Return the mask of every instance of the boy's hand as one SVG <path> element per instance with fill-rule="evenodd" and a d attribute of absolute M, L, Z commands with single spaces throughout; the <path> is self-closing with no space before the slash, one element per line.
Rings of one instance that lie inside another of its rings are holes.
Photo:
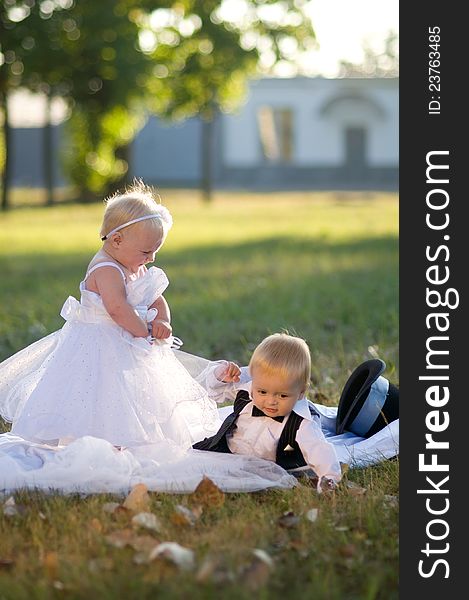
<path fill-rule="evenodd" d="M 228 360 L 224 369 L 219 372 L 216 376 L 219 380 L 225 383 L 235 382 L 239 382 L 241 373 L 240 367 L 236 364 Z"/>
<path fill-rule="evenodd" d="M 152 336 L 156 339 L 165 339 L 171 336 L 172 332 L 172 328 L 169 322 L 161 320 L 156 319 L 151 322 L 152 332 Z"/>

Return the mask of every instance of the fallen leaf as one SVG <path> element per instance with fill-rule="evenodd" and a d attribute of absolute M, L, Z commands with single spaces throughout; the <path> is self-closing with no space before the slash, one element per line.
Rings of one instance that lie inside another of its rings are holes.
<path fill-rule="evenodd" d="M 353 544 L 346 544 L 338 548 L 338 551 L 341 556 L 345 558 L 352 558 L 356 555 L 357 549 L 355 545 Z"/>
<path fill-rule="evenodd" d="M 58 556 L 57 552 L 53 551 L 49 551 L 45 553 L 43 560 L 43 566 L 45 570 L 46 576 L 48 579 L 53 581 L 57 580 L 58 568 Z"/>
<path fill-rule="evenodd" d="M 389 508 L 397 508 L 399 505 L 399 501 L 397 496 L 393 495 L 389 495 L 385 494 L 383 498 L 383 503 Z"/>
<path fill-rule="evenodd" d="M 174 511 L 171 515 L 171 520 L 175 525 L 180 526 L 194 526 L 197 521 L 202 513 L 202 508 L 200 505 L 191 510 L 187 507 L 183 505 L 176 505 Z"/>
<path fill-rule="evenodd" d="M 313 508 L 309 510 L 308 510 L 305 515 L 306 519 L 310 521 L 310 522 L 314 522 L 316 521 L 318 516 L 319 510 L 318 508 Z"/>
<path fill-rule="evenodd" d="M 358 496 L 363 496 L 367 491 L 367 489 L 360 486 L 356 483 L 352 481 L 346 481 L 346 488 L 349 494 L 349 495 L 357 497 Z"/>
<path fill-rule="evenodd" d="M 205 583 L 209 581 L 213 581 L 214 574 L 219 567 L 219 561 L 213 557 L 209 556 L 204 559 L 204 560 L 197 572 L 195 578 L 197 582 L 201 583 Z"/>
<path fill-rule="evenodd" d="M 89 523 L 90 528 L 97 532 L 98 533 L 102 533 L 103 530 L 103 526 L 101 522 L 96 518 L 92 518 L 90 522 Z"/>
<path fill-rule="evenodd" d="M 65 587 L 64 583 L 58 580 L 54 580 L 56 581 L 53 581 L 52 585 L 56 590 L 61 591 L 65 590 Z"/>
<path fill-rule="evenodd" d="M 298 554 L 299 556 L 303 558 L 307 558 L 309 554 L 307 547 L 303 541 L 298 539 L 293 539 L 288 542 L 288 543 L 287 547 L 292 550 L 295 550 Z"/>
<path fill-rule="evenodd" d="M 220 584 L 234 581 L 235 577 L 234 573 L 221 564 L 217 559 L 212 556 L 207 556 L 197 572 L 195 579 L 198 583 L 206 583 L 209 581 Z"/>
<path fill-rule="evenodd" d="M 88 561 L 88 568 L 90 572 L 98 574 L 104 571 L 109 571 L 113 569 L 114 563 L 112 559 L 108 557 L 98 557 Z"/>
<path fill-rule="evenodd" d="M 135 536 L 129 541 L 129 545 L 135 550 L 141 552 L 150 553 L 160 542 L 152 536 L 148 535 L 142 535 L 138 536 Z"/>
<path fill-rule="evenodd" d="M 110 503 L 105 503 L 102 508 L 103 508 L 103 511 L 108 513 L 112 514 L 122 505 L 116 502 L 108 502 Z"/>
<path fill-rule="evenodd" d="M 0 570 L 8 570 L 10 569 L 14 566 L 15 562 L 14 560 L 6 557 L 0 557 Z"/>
<path fill-rule="evenodd" d="M 150 497 L 148 493 L 148 489 L 146 485 L 141 483 L 134 486 L 122 504 L 123 507 L 130 510 L 135 513 L 144 512 L 150 512 L 151 501 Z"/>
<path fill-rule="evenodd" d="M 164 558 L 177 566 L 183 570 L 190 570 L 194 568 L 195 564 L 194 553 L 192 550 L 185 548 L 174 542 L 164 542 L 155 547 L 150 553 L 149 557 L 150 561 L 159 558 Z"/>
<path fill-rule="evenodd" d="M 135 535 L 133 529 L 122 529 L 124 530 L 119 530 L 105 536 L 105 541 L 109 544 L 117 548 L 123 548 L 128 545 L 130 545 L 132 539 Z"/>
<path fill-rule="evenodd" d="M 270 563 L 256 555 L 253 561 L 242 570 L 242 579 L 247 587 L 254 591 L 266 585 L 271 575 L 272 567 Z"/>
<path fill-rule="evenodd" d="M 24 505 L 20 505 L 16 504 L 13 496 L 11 496 L 4 502 L 3 509 L 3 514 L 8 517 L 13 517 L 22 515 L 27 512 L 27 507 Z"/>
<path fill-rule="evenodd" d="M 344 463 L 340 462 L 341 473 L 342 475 L 343 476 L 347 474 L 349 470 L 349 465 L 348 463 Z"/>
<path fill-rule="evenodd" d="M 225 499 L 225 495 L 209 478 L 204 476 L 200 483 L 198 485 L 193 493 L 189 495 L 189 502 L 206 507 L 220 508 L 224 503 Z"/>
<path fill-rule="evenodd" d="M 300 521 L 300 518 L 291 511 L 287 511 L 279 518 L 277 522 L 281 527 L 288 528 L 292 528 L 297 526 Z"/>
<path fill-rule="evenodd" d="M 132 517 L 132 524 L 137 526 L 158 532 L 162 531 L 161 530 L 161 524 L 157 516 L 152 513 L 142 512 Z"/>
<path fill-rule="evenodd" d="M 254 549 L 253 551 L 253 555 L 258 559 L 262 561 L 266 564 L 271 568 L 273 568 L 274 564 L 274 562 L 272 558 L 265 550 L 259 549 Z"/>

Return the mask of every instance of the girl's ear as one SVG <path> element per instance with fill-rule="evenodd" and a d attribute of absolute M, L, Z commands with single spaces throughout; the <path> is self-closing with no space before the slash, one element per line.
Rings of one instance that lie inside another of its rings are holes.
<path fill-rule="evenodd" d="M 111 243 L 114 248 L 118 248 L 122 242 L 122 237 L 120 232 L 115 232 L 117 233 L 112 234 L 111 239 L 110 238 Z"/>

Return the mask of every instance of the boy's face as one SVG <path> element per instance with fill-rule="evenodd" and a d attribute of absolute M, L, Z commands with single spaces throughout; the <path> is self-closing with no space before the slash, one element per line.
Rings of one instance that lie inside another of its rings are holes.
<path fill-rule="evenodd" d="M 267 415 L 273 417 L 280 416 L 284 416 L 291 412 L 295 404 L 303 395 L 305 391 L 304 385 L 293 378 L 289 378 L 282 375 L 264 371 L 256 367 L 251 374 L 252 378 L 252 385 L 251 394 L 254 404 Z"/>

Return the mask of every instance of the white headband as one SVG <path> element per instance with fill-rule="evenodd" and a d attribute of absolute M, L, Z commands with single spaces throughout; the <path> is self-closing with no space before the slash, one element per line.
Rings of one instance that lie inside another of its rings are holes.
<path fill-rule="evenodd" d="M 161 223 L 162 221 L 161 216 L 157 214 L 150 214 L 152 215 L 148 215 L 137 218 L 124 223 L 124 224 L 120 225 L 112 230 L 103 237 L 101 239 L 102 241 L 106 240 L 109 236 L 126 227 L 132 224 L 145 220 L 154 218 L 159 219 Z"/>

